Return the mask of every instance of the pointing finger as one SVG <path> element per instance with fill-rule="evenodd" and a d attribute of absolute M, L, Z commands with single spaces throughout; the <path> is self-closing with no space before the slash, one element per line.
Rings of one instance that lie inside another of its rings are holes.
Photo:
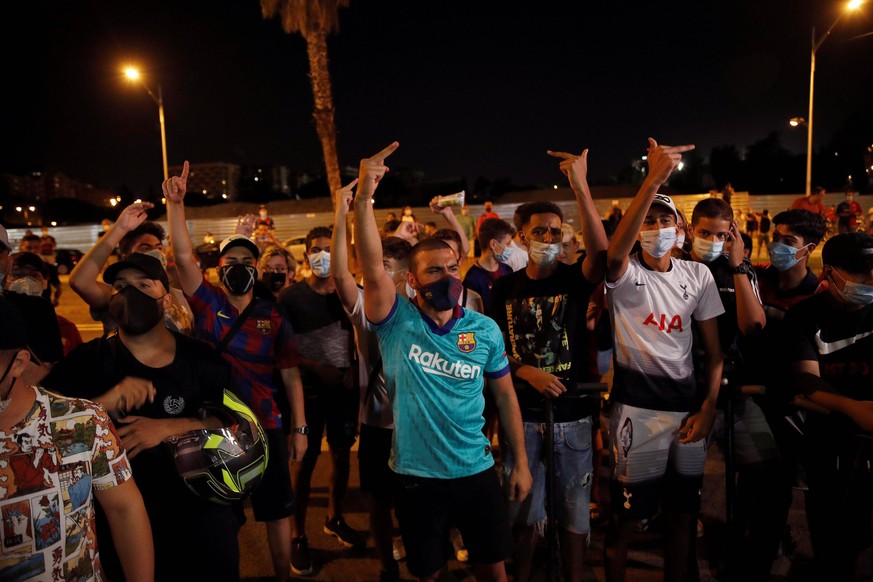
<path fill-rule="evenodd" d="M 649 145 L 649 151 L 652 151 L 658 147 L 658 145 L 657 141 L 653 138 L 649 137 L 648 139 Z"/>
<path fill-rule="evenodd" d="M 566 152 L 558 152 L 550 150 L 547 150 L 547 154 L 553 157 L 560 158 L 565 160 L 569 160 L 577 157 Z"/>
<path fill-rule="evenodd" d="M 584 149 L 580 157 L 587 160 L 587 157 L 589 150 L 587 147 L 586 149 Z"/>
<path fill-rule="evenodd" d="M 344 187 L 344 189 L 351 190 L 358 182 L 358 178 L 355 178 L 355 179 Z"/>
<path fill-rule="evenodd" d="M 696 146 L 692 144 L 686 144 L 688 145 L 672 146 L 662 146 L 660 149 L 666 153 L 680 153 L 689 151 L 694 150 Z"/>
<path fill-rule="evenodd" d="M 183 164 L 183 168 L 181 176 L 182 181 L 183 180 L 187 180 L 189 173 L 189 163 L 186 159 Z"/>
<path fill-rule="evenodd" d="M 368 159 L 372 161 L 383 161 L 395 151 L 399 146 L 399 142 L 395 141 L 384 149 Z"/>

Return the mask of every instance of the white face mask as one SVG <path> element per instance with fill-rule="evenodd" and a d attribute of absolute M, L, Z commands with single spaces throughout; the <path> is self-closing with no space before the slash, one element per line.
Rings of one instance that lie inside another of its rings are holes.
<path fill-rule="evenodd" d="M 314 254 L 309 254 L 308 258 L 312 272 L 319 278 L 326 278 L 330 276 L 330 253 L 327 251 L 321 251 Z"/>
<path fill-rule="evenodd" d="M 660 258 L 667 254 L 675 246 L 677 237 L 675 227 L 661 228 L 657 230 L 646 230 L 640 232 L 642 250 L 648 254 L 656 258 Z"/>
<path fill-rule="evenodd" d="M 677 235 L 676 242 L 676 247 L 683 248 L 686 240 L 686 235 L 684 231 L 682 231 Z"/>
<path fill-rule="evenodd" d="M 161 262 L 163 268 L 166 270 L 168 261 L 165 253 L 157 248 L 142 254 L 145 254 L 151 256 L 157 259 Z"/>
<path fill-rule="evenodd" d="M 24 277 L 12 281 L 9 286 L 9 291 L 25 295 L 34 296 L 41 296 L 43 292 L 43 286 L 39 281 L 32 277 Z"/>
<path fill-rule="evenodd" d="M 713 241 L 700 237 L 695 237 L 692 246 L 694 253 L 704 262 L 708 263 L 713 261 L 721 255 L 724 247 L 724 241 Z"/>
<path fill-rule="evenodd" d="M 548 267 L 555 263 L 562 250 L 561 242 L 549 244 L 532 240 L 528 240 L 530 259 L 539 266 L 544 267 Z"/>

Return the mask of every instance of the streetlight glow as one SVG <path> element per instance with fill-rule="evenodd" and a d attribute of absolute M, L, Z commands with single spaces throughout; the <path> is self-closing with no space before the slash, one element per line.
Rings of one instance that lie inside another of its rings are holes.
<path fill-rule="evenodd" d="M 847 10 L 851 11 L 856 9 L 860 7 L 863 3 L 863 0 L 851 0 L 847 5 Z"/>
<path fill-rule="evenodd" d="M 162 157 L 163 163 L 163 174 L 165 182 L 169 178 L 167 156 L 165 125 L 165 120 L 161 86 L 158 85 L 157 95 L 149 88 L 141 78 L 139 70 L 133 67 L 125 67 L 124 74 L 132 81 L 140 82 L 139 83 L 158 106 L 160 128 L 161 134 Z"/>

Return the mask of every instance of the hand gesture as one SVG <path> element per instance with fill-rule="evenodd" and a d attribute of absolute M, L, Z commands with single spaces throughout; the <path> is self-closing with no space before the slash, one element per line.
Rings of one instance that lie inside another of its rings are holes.
<path fill-rule="evenodd" d="M 729 266 L 733 268 L 739 267 L 744 262 L 744 243 L 739 231 L 739 227 L 737 221 L 732 221 L 729 230 L 729 239 L 731 242 L 728 258 Z"/>
<path fill-rule="evenodd" d="M 335 192 L 335 207 L 337 215 L 346 215 L 351 207 L 354 195 L 352 189 L 358 182 L 358 178 L 356 178 L 351 182 Z"/>
<path fill-rule="evenodd" d="M 508 500 L 522 502 L 527 496 L 532 486 L 532 477 L 527 463 L 517 464 L 510 473 L 510 478 L 508 492 Z"/>
<path fill-rule="evenodd" d="M 359 172 L 360 185 L 366 198 L 369 198 L 375 191 L 379 182 L 390 169 L 384 164 L 385 160 L 399 147 L 399 143 L 395 141 L 380 152 L 368 158 L 362 159 L 360 163 Z"/>
<path fill-rule="evenodd" d="M 137 409 L 144 405 L 147 401 L 151 403 L 154 401 L 156 391 L 151 381 L 141 378 L 127 376 L 107 393 L 107 403 L 104 407 L 108 410 L 113 411 L 121 411 L 126 413 L 133 409 Z"/>
<path fill-rule="evenodd" d="M 130 205 L 123 209 L 115 223 L 122 231 L 129 232 L 135 229 L 147 219 L 147 211 L 155 206 L 149 202 L 138 202 Z"/>
<path fill-rule="evenodd" d="M 564 175 L 568 177 L 571 187 L 575 192 L 579 192 L 583 190 L 587 184 L 587 159 L 588 151 L 587 147 L 579 156 L 565 152 L 558 152 L 547 150 L 547 154 L 560 159 L 559 168 Z"/>
<path fill-rule="evenodd" d="M 183 168 L 181 176 L 175 176 L 171 177 L 162 184 L 162 188 L 164 196 L 168 203 L 180 204 L 183 203 L 184 197 L 187 190 L 187 181 L 189 174 L 189 162 L 186 160 L 183 164 Z"/>
<path fill-rule="evenodd" d="M 132 459 L 144 450 L 154 447 L 162 443 L 164 439 L 172 435 L 166 434 L 168 431 L 165 421 L 138 416 L 128 416 L 116 420 L 122 425 L 118 429 L 118 433 L 127 452 L 128 458 Z"/>
<path fill-rule="evenodd" d="M 652 138 L 648 138 L 649 144 L 647 159 L 649 170 L 648 178 L 652 180 L 659 185 L 664 184 L 681 161 L 681 153 L 696 149 L 694 145 L 671 146 L 660 145 Z"/>
<path fill-rule="evenodd" d="M 415 222 L 407 221 L 402 221 L 399 227 L 393 232 L 388 235 L 400 238 L 409 241 L 417 240 L 418 234 L 418 226 Z"/>
<path fill-rule="evenodd" d="M 567 391 L 566 387 L 562 383 L 559 378 L 540 369 L 532 366 L 524 366 L 522 375 L 518 377 L 524 380 L 545 397 L 555 398 Z"/>
<path fill-rule="evenodd" d="M 683 420 L 679 430 L 679 443 L 691 443 L 696 442 L 708 436 L 713 425 L 715 415 L 715 411 L 714 407 L 703 406 L 700 411 L 690 415 Z"/>
<path fill-rule="evenodd" d="M 436 214 L 442 215 L 445 217 L 447 213 L 452 213 L 451 208 L 447 206 L 443 207 L 439 206 L 440 196 L 436 196 L 432 198 L 429 204 L 430 210 Z"/>

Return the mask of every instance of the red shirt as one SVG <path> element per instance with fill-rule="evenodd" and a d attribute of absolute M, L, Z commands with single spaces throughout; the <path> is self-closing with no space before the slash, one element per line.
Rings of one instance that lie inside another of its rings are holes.
<path fill-rule="evenodd" d="M 481 225 L 484 220 L 490 218 L 495 218 L 499 219 L 501 217 L 496 213 L 492 211 L 490 212 L 486 212 L 481 215 L 480 216 L 477 221 L 476 227 L 477 233 Z"/>
<path fill-rule="evenodd" d="M 808 197 L 804 196 L 796 199 L 791 205 L 791 209 L 800 209 L 807 210 L 820 215 L 824 215 L 824 205 L 822 200 L 817 203 L 813 203 L 809 201 Z"/>

